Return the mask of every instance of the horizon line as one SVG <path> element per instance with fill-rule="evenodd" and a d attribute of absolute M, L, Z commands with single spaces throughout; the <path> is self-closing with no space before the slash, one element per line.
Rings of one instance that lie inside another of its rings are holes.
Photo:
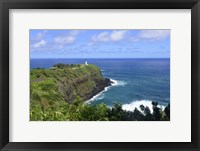
<path fill-rule="evenodd" d="M 171 58 L 167 58 L 163 57 L 164 58 L 29 58 L 32 59 L 169 59 Z"/>

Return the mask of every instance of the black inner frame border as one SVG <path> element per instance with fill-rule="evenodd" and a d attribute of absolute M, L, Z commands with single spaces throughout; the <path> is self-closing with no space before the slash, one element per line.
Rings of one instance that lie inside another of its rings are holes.
<path fill-rule="evenodd" d="M 0 148 L 4 150 L 59 150 L 63 149 L 74 150 L 112 150 L 110 149 L 119 150 L 128 150 L 132 149 L 137 150 L 171 150 L 191 150 L 191 149 L 195 151 L 200 150 L 200 131 L 198 125 L 200 125 L 200 112 L 197 110 L 200 109 L 199 101 L 200 93 L 198 95 L 198 89 L 200 85 L 199 74 L 200 76 L 200 61 L 197 60 L 200 59 L 200 53 L 198 53 L 199 49 L 200 41 L 199 34 L 200 36 L 200 18 L 200 5 L 199 0 L 123 0 L 94 0 L 57 0 L 59 1 L 51 0 L 0 0 L 0 33 L 2 33 L 0 37 L 0 62 L 1 60 L 0 67 L 0 124 Z M 191 51 L 192 56 L 191 61 L 191 93 L 192 97 L 191 122 L 191 142 L 132 142 L 134 143 L 127 142 L 123 142 L 119 143 L 115 142 L 86 142 L 88 143 L 80 142 L 34 142 L 35 143 L 27 142 L 9 142 L 9 9 L 191 9 Z"/>

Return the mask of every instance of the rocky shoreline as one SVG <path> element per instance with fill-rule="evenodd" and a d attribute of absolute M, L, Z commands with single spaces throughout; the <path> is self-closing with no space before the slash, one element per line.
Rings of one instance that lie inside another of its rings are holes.
<path fill-rule="evenodd" d="M 87 95 L 85 99 L 83 100 L 87 101 L 85 100 L 89 100 L 99 93 L 105 90 L 105 88 L 111 86 L 113 82 L 108 78 L 104 78 L 104 80 L 100 81 L 99 80 L 96 84 L 96 88 L 95 86 L 91 94 Z"/>

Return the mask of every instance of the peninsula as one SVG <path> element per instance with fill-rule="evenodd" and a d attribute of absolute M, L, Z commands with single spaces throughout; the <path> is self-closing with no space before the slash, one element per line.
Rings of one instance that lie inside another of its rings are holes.
<path fill-rule="evenodd" d="M 40 98 L 46 97 L 51 94 L 55 94 L 56 96 L 54 98 L 57 96 L 61 97 L 61 99 L 69 103 L 76 99 L 78 97 L 82 98 L 84 100 L 88 100 L 98 93 L 104 90 L 105 88 L 106 87 L 111 86 L 111 80 L 103 77 L 101 72 L 99 68 L 96 66 L 91 64 L 85 65 L 87 64 L 75 64 L 77 65 L 71 64 L 57 64 L 55 65 L 49 69 L 45 69 L 41 68 L 31 70 L 31 89 L 34 88 L 34 90 L 38 90 L 41 92 L 37 94 L 39 95 L 41 94 Z M 50 90 L 54 92 L 49 92 Z"/>

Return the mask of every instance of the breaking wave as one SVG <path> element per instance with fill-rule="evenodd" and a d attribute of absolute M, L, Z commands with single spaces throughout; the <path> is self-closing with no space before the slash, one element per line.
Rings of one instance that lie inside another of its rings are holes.
<path fill-rule="evenodd" d="M 127 83 L 124 81 L 120 81 L 112 79 L 110 79 L 112 83 L 113 82 L 111 85 L 112 86 L 125 86 Z"/>
<path fill-rule="evenodd" d="M 113 80 L 115 79 L 110 79 L 112 83 L 111 86 L 105 87 L 103 91 L 100 92 L 94 96 L 90 99 L 85 102 L 89 104 L 92 102 L 96 100 L 100 100 L 104 98 L 104 93 L 110 89 L 111 87 L 116 86 L 125 86 L 127 83 L 123 81 Z"/>
<path fill-rule="evenodd" d="M 144 105 L 146 108 L 146 106 L 149 107 L 149 108 L 152 114 L 153 111 L 152 106 L 152 101 L 150 100 L 137 100 L 139 101 L 134 101 L 128 104 L 123 104 L 122 107 L 123 110 L 132 111 L 134 111 L 135 107 L 136 108 L 141 111 L 140 109 L 140 105 Z M 161 107 L 163 109 L 166 107 L 162 105 L 158 105 L 158 107 Z"/>

